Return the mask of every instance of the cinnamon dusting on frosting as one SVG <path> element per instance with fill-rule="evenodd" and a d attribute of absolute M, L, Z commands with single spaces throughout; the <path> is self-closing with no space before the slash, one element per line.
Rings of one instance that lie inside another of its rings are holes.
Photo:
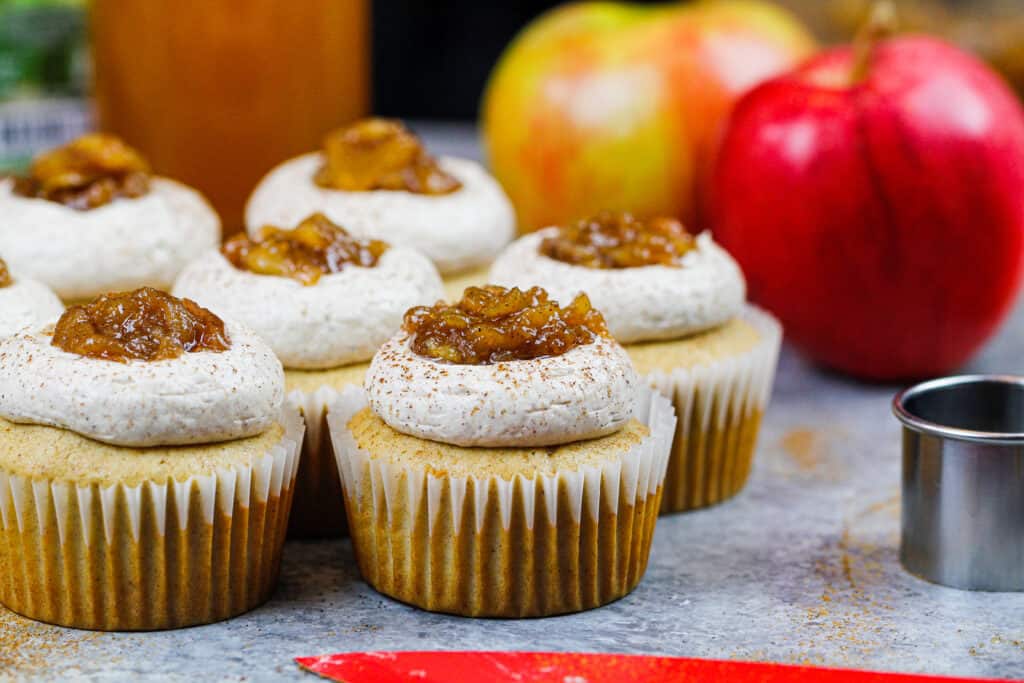
<path fill-rule="evenodd" d="M 513 447 L 561 444 L 608 434 L 622 427 L 632 414 L 640 382 L 625 350 L 611 339 L 597 334 L 591 343 L 574 347 L 565 354 L 490 364 L 465 364 L 441 363 L 413 352 L 408 333 L 404 332 L 391 339 L 376 353 L 364 380 L 368 401 L 374 412 L 392 428 L 406 434 L 460 446 Z"/>

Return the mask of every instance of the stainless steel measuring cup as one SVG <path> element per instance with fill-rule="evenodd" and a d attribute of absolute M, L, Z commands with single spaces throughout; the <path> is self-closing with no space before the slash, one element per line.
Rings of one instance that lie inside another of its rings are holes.
<path fill-rule="evenodd" d="M 901 562 L 908 571 L 929 581 L 961 589 L 997 591 L 1024 591 L 1024 377 L 1001 375 L 966 375 L 928 381 L 904 390 L 893 399 L 893 413 L 903 424 L 903 461 Z"/>

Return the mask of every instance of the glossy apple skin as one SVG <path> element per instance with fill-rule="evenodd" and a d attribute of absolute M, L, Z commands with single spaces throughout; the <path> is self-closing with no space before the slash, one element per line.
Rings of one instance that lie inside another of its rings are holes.
<path fill-rule="evenodd" d="M 642 214 L 669 214 L 695 222 L 702 200 L 697 196 L 708 184 L 708 173 L 723 123 L 736 97 L 754 84 L 792 67 L 814 49 L 808 33 L 788 14 L 767 3 L 742 0 L 644 6 L 604 2 L 573 3 L 547 13 L 524 30 L 507 49 L 491 77 L 482 106 L 483 138 L 491 168 L 514 202 L 523 231 L 570 220 L 604 209 L 630 210 Z"/>
<path fill-rule="evenodd" d="M 720 153 L 713 189 L 715 237 L 739 260 L 747 277 L 751 297 L 779 316 L 792 343 L 817 362 L 865 379 L 892 380 L 945 374 L 964 363 L 988 339 L 1008 311 L 1019 288 L 1024 257 L 1024 115 L 1019 102 L 1001 80 L 976 59 L 939 40 L 907 36 L 878 44 L 865 79 L 851 86 L 852 50 L 840 48 L 824 53 L 792 73 L 767 82 L 744 96 L 734 109 Z"/>

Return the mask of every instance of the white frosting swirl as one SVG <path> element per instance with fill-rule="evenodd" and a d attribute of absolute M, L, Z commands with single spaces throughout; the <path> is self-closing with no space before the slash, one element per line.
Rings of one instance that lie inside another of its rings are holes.
<path fill-rule="evenodd" d="M 364 382 L 370 407 L 385 423 L 401 433 L 460 446 L 523 447 L 554 445 L 602 436 L 618 430 L 631 418 L 640 381 L 626 352 L 615 342 L 603 337 L 558 356 L 481 365 L 449 364 L 415 354 L 410 348 L 411 337 L 403 331 L 387 342 L 374 357 Z"/>
<path fill-rule="evenodd" d="M 320 212 L 353 234 L 378 238 L 394 245 L 410 246 L 427 255 L 444 275 L 459 272 L 488 263 L 515 234 L 515 217 L 511 204 L 498 183 L 478 164 L 469 160 L 445 157 L 439 159 L 439 166 L 462 183 L 462 188 L 447 195 L 428 195 L 386 190 L 351 192 L 322 188 L 314 182 L 314 175 L 324 162 L 322 153 L 310 153 L 285 162 L 274 169 L 260 182 L 249 199 L 246 209 L 246 226 L 254 237 L 263 226 L 291 227 L 314 212 Z"/>
<path fill-rule="evenodd" d="M 23 197 L 12 193 L 12 181 L 0 181 L 0 252 L 14 271 L 47 284 L 64 300 L 85 300 L 111 291 L 128 290 L 143 286 L 167 289 L 184 265 L 203 251 L 220 243 L 220 220 L 198 192 L 165 178 L 151 178 L 149 193 L 139 198 L 117 200 L 91 210 L 79 211 L 49 200 Z"/>
<path fill-rule="evenodd" d="M 52 346 L 52 330 L 25 331 L 0 341 L 0 416 L 15 422 L 39 424 L 62 428 L 112 445 L 140 447 L 209 443 L 252 436 L 263 432 L 277 420 L 284 397 L 284 375 L 282 366 L 269 347 L 252 332 L 240 325 L 228 323 L 226 329 L 231 341 L 229 350 L 187 353 L 170 360 L 117 362 L 80 356 Z"/>
<path fill-rule="evenodd" d="M 622 343 L 676 338 L 718 326 L 739 314 L 745 301 L 746 287 L 742 272 L 734 259 L 705 232 L 697 236 L 695 249 L 685 254 L 679 268 L 657 265 L 615 269 L 589 268 L 552 259 L 538 252 L 540 244 L 545 237 L 557 234 L 557 228 L 551 227 L 522 237 L 507 248 L 492 264 L 489 282 L 506 286 L 542 286 L 554 300 L 569 301 L 581 291 L 587 294 L 594 308 L 603 314 L 612 335 Z"/>
<path fill-rule="evenodd" d="M 219 316 L 245 323 L 268 343 L 288 369 L 326 369 L 366 360 L 400 328 L 404 314 L 411 307 L 422 304 L 433 304 L 444 296 L 441 279 L 430 260 L 418 252 L 409 248 L 391 247 L 381 257 L 375 267 L 346 266 L 341 272 L 323 275 L 315 285 L 305 286 L 291 278 L 255 274 L 235 268 L 218 250 L 211 250 L 185 268 L 174 285 L 174 295 L 193 299 Z"/>
<path fill-rule="evenodd" d="M 53 322 L 62 314 L 64 308 L 59 298 L 46 285 L 34 280 L 14 277 L 12 284 L 0 288 L 0 337 L 7 336 L 26 328 Z"/>

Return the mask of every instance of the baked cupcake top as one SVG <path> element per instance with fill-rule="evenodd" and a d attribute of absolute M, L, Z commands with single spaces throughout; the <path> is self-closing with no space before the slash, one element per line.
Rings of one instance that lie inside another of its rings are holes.
<path fill-rule="evenodd" d="M 488 286 L 467 288 L 461 302 L 410 309 L 406 314 L 403 329 L 377 352 L 367 372 L 365 386 L 370 407 L 388 425 L 401 433 L 460 446 L 515 447 L 556 445 L 606 435 L 620 429 L 632 416 L 638 379 L 626 352 L 609 337 L 601 314 L 592 308 L 585 294 L 576 297 L 563 308 L 539 287 L 525 290 Z"/>
<path fill-rule="evenodd" d="M 629 214 L 606 212 L 570 225 L 549 227 L 522 237 L 507 248 L 491 265 L 490 280 L 503 285 L 537 284 L 546 288 L 554 298 L 566 299 L 583 290 L 605 316 L 612 335 L 622 343 L 677 338 L 721 325 L 739 314 L 746 296 L 745 280 L 737 263 L 706 232 L 693 236 L 679 222 L 670 218 L 638 219 Z"/>
<path fill-rule="evenodd" d="M 225 317 L 244 323 L 268 343 L 285 366 L 291 369 L 326 369 L 366 361 L 401 326 L 403 313 L 410 307 L 443 298 L 441 279 L 431 261 L 415 250 L 368 238 L 356 238 L 321 214 L 313 214 L 289 230 L 266 225 L 255 238 L 243 234 L 231 238 L 220 250 L 210 249 L 181 272 L 173 291 L 176 296 L 191 298 Z"/>
<path fill-rule="evenodd" d="M 27 176 L 0 181 L 0 250 L 15 271 L 47 284 L 64 300 L 84 300 L 112 290 L 144 286 L 169 287 L 181 267 L 204 249 L 220 243 L 220 223 L 215 213 L 196 191 L 170 180 L 152 175 L 144 158 L 113 135 L 97 134 L 88 135 L 36 157 Z"/>
<path fill-rule="evenodd" d="M 261 181 L 250 198 L 245 212 L 248 231 L 255 238 L 264 225 L 292 225 L 313 212 L 322 212 L 357 235 L 378 237 L 398 246 L 410 246 L 426 254 L 444 275 L 466 270 L 488 263 L 514 235 L 514 215 L 510 202 L 494 179 L 474 161 L 444 157 L 436 159 L 428 154 L 419 139 L 396 120 L 367 119 L 329 133 L 322 151 L 304 155 L 280 164 Z"/>
<path fill-rule="evenodd" d="M 54 325 L 23 331 L 0 341 L 0 416 L 11 421 L 63 428 L 112 445 L 142 447 L 210 443 L 252 436 L 264 431 L 278 420 L 284 392 L 283 368 L 270 349 L 249 329 L 223 320 L 196 304 L 148 287 L 130 292 L 105 295 L 88 304 L 71 306 Z"/>

